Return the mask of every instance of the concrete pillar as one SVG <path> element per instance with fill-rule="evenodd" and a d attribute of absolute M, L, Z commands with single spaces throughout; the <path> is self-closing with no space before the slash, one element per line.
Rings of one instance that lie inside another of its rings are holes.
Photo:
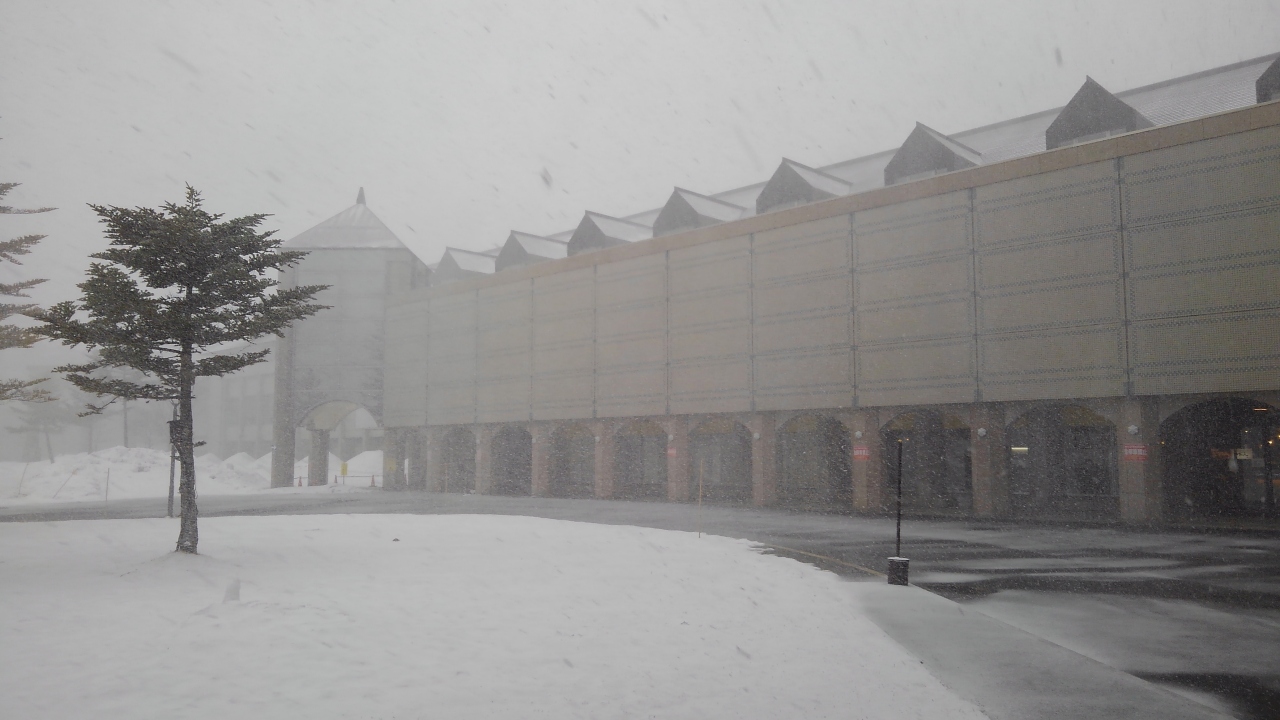
<path fill-rule="evenodd" d="M 1003 406 L 991 402 L 972 406 L 970 414 L 973 515 L 980 517 L 1002 518 L 1010 515 L 1010 496 L 1008 470 L 1008 444 L 1005 428 L 1005 412 Z"/>
<path fill-rule="evenodd" d="M 595 441 L 594 471 L 595 497 L 603 499 L 610 498 L 613 493 L 615 470 L 615 451 L 616 447 L 613 424 L 606 421 L 597 421 L 593 426 Z"/>
<path fill-rule="evenodd" d="M 853 509 L 862 512 L 878 512 L 883 510 L 884 472 L 883 449 L 879 431 L 879 412 L 873 409 L 854 412 L 850 418 L 851 446 L 851 463 L 853 474 Z"/>
<path fill-rule="evenodd" d="M 384 490 L 399 490 L 404 489 L 406 484 L 404 474 L 404 448 L 405 444 L 400 429 L 384 429 L 383 442 L 383 481 L 382 486 Z"/>
<path fill-rule="evenodd" d="M 690 496 L 690 451 L 689 424 L 687 416 L 674 416 L 667 419 L 665 426 L 668 434 L 667 451 L 667 500 L 673 502 L 686 502 Z"/>
<path fill-rule="evenodd" d="M 1162 464 L 1160 455 L 1158 406 L 1155 398 L 1126 398 L 1121 403 L 1117 428 L 1118 473 L 1120 516 L 1123 521 L 1141 523 L 1161 520 L 1162 502 Z"/>
<path fill-rule="evenodd" d="M 474 432 L 476 440 L 475 463 L 475 481 L 474 485 L 476 494 L 487 494 L 491 492 L 493 476 L 493 442 L 495 431 L 491 426 L 476 426 Z"/>
<path fill-rule="evenodd" d="M 424 491 L 427 485 L 427 453 L 426 432 L 424 428 L 415 428 L 406 430 L 406 452 L 408 463 L 407 487 L 413 490 Z"/>
<path fill-rule="evenodd" d="M 531 492 L 534 497 L 546 497 L 550 495 L 551 479 L 552 439 L 554 428 L 550 423 L 533 423 L 529 428 L 532 440 L 532 463 Z"/>
<path fill-rule="evenodd" d="M 772 413 L 757 413 L 748 420 L 748 427 L 752 434 L 752 490 L 753 504 L 759 507 L 772 506 L 776 500 L 776 419 Z"/>
<path fill-rule="evenodd" d="M 426 429 L 426 454 L 425 463 L 426 467 L 425 490 L 432 492 L 442 492 L 444 488 L 445 458 L 444 446 L 445 436 L 445 428 L 431 427 Z"/>
<path fill-rule="evenodd" d="M 307 485 L 312 486 L 318 486 L 328 484 L 329 431 L 311 429 L 310 434 L 310 449 L 308 465 L 308 476 Z"/>

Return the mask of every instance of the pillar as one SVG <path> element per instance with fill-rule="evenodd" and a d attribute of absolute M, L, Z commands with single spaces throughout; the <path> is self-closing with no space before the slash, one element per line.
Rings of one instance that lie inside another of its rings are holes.
<path fill-rule="evenodd" d="M 594 471 L 595 497 L 603 499 L 611 498 L 613 491 L 615 468 L 615 444 L 614 429 L 613 424 L 605 421 L 597 421 L 593 427 L 595 442 Z"/>
<path fill-rule="evenodd" d="M 383 482 L 382 486 L 384 490 L 399 490 L 405 488 L 404 465 L 404 448 L 405 444 L 400 429 L 384 429 L 383 444 Z"/>
<path fill-rule="evenodd" d="M 445 458 L 444 444 L 445 440 L 445 428 L 437 427 L 426 428 L 426 455 L 425 462 L 426 468 L 425 489 L 431 492 L 442 492 L 444 488 Z"/>
<path fill-rule="evenodd" d="M 475 477 L 474 486 L 476 494 L 487 494 L 491 492 L 493 472 L 493 440 L 495 433 L 493 428 L 489 426 L 476 426 L 474 434 L 476 439 L 475 458 Z"/>
<path fill-rule="evenodd" d="M 532 495 L 536 497 L 546 497 L 550 495 L 551 481 L 552 442 L 553 426 L 548 423 L 533 423 L 529 428 L 532 440 L 532 472 L 531 483 Z"/>
<path fill-rule="evenodd" d="M 668 435 L 667 450 L 667 500 L 673 502 L 686 502 L 690 496 L 690 451 L 689 424 L 687 416 L 669 417 L 665 424 Z"/>
<path fill-rule="evenodd" d="M 1120 518 L 1126 522 L 1141 523 L 1159 521 L 1161 516 L 1162 467 L 1160 454 L 1158 406 L 1155 398 L 1125 398 L 1121 403 L 1117 428 L 1118 475 L 1120 510 Z"/>
<path fill-rule="evenodd" d="M 426 431 L 422 428 L 412 428 L 405 431 L 406 454 L 408 463 L 407 474 L 407 485 L 409 489 L 421 491 L 426 489 L 427 481 L 427 460 Z"/>
<path fill-rule="evenodd" d="M 271 487 L 291 487 L 294 483 L 294 468 L 296 453 L 296 429 L 297 421 L 294 416 L 293 375 L 293 341 L 295 330 L 290 327 L 279 341 L 274 354 L 275 361 L 273 411 L 273 431 Z M 280 290 L 295 286 L 294 272 L 291 268 L 282 273 Z"/>
<path fill-rule="evenodd" d="M 748 426 L 752 434 L 752 490 L 753 504 L 758 507 L 772 506 L 776 500 L 776 420 L 771 413 L 756 413 L 748 421 Z"/>
<path fill-rule="evenodd" d="M 1008 442 L 1005 430 L 1005 412 L 1003 406 L 993 403 L 984 403 L 972 406 L 970 413 L 973 515 L 980 517 L 1001 518 L 1010 516 L 1010 496 L 1008 470 Z"/>
<path fill-rule="evenodd" d="M 308 467 L 308 476 L 307 485 L 312 486 L 318 486 L 328 484 L 329 431 L 313 429 L 310 432 L 310 449 Z"/>
<path fill-rule="evenodd" d="M 874 409 L 856 411 L 852 414 L 849 425 L 851 434 L 851 465 L 853 473 L 853 506 L 855 511 L 864 512 L 878 512 L 883 510 L 884 472 L 883 449 L 879 431 L 879 412 Z"/>

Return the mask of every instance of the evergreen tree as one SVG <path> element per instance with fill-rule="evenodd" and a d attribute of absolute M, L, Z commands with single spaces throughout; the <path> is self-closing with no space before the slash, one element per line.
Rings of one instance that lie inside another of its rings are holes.
<path fill-rule="evenodd" d="M 197 376 L 223 376 L 264 360 L 269 350 L 218 354 L 229 344 L 282 333 L 293 322 L 310 316 L 327 307 L 310 302 L 325 286 L 282 287 L 269 273 L 298 263 L 306 253 L 281 250 L 273 231 L 257 232 L 266 215 L 259 214 L 223 221 L 222 216 L 204 211 L 199 193 L 188 185 L 184 203 L 166 203 L 159 209 L 91 206 L 106 226 L 111 247 L 92 256 L 100 262 L 91 263 L 79 302 L 66 301 L 32 315 L 44 323 L 35 331 L 71 346 L 83 345 L 99 352 L 89 363 L 56 368 L 83 391 L 115 398 L 177 401 L 178 414 L 170 429 L 180 462 L 181 527 L 176 550 L 195 554 L 198 542 L 192 404 L 192 388 Z M 144 374 L 143 381 L 103 374 L 109 368 L 131 368 Z"/>
<path fill-rule="evenodd" d="M 30 347 L 39 337 L 32 330 L 1 322 L 12 316 L 27 313 L 35 309 L 34 305 L 27 303 L 0 302 L 0 349 Z M 0 378 L 0 402 L 10 400 L 45 401 L 52 399 L 47 391 L 32 387 L 44 381 L 42 379 L 26 380 Z M 17 257 L 29 254 L 32 247 L 46 236 L 40 235 L 26 235 L 0 242 L 0 262 L 22 265 Z M 8 283 L 0 281 L 0 296 L 15 298 L 28 298 L 26 291 L 46 280 L 40 279 L 29 279 Z M 47 212 L 54 208 L 20 209 L 0 204 L 0 214 L 27 214 Z M 0 183 L 0 202 L 18 183 Z"/>

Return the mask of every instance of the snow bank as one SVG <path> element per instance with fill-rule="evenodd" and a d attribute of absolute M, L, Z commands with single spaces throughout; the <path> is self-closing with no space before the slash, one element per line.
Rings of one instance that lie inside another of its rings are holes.
<path fill-rule="evenodd" d="M 650 718 L 982 718 L 980 711 L 955 696 L 855 608 L 857 585 L 792 560 L 759 554 L 745 541 L 660 530 L 501 516 L 340 516 L 214 517 L 201 521 L 201 557 L 165 553 L 176 537 L 176 520 L 138 520 L 0 524 L 0 638 L 0 694 L 11 717 L 223 718 L 232 717 Z"/>

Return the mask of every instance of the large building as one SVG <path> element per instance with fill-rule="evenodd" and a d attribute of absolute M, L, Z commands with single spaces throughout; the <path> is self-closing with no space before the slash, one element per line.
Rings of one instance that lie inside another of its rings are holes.
<path fill-rule="evenodd" d="M 896 150 L 817 168 L 786 159 L 766 182 L 708 196 L 677 188 L 663 207 L 621 218 L 588 211 L 576 229 L 547 238 L 513 232 L 499 252 L 448 251 L 428 283 L 393 236 L 365 275 L 388 277 L 384 309 L 346 310 L 348 328 L 386 313 L 381 357 L 366 370 L 383 374 L 379 418 L 387 432 L 388 486 L 437 491 L 742 503 L 810 510 L 876 512 L 888 506 L 900 474 L 905 505 L 912 513 L 1155 522 L 1215 516 L 1275 514 L 1274 443 L 1280 433 L 1280 104 L 1280 61 L 1272 56 L 1115 94 L 1088 78 L 1065 107 L 948 136 L 919 123 Z M 277 389 L 277 451 L 302 423 L 319 439 L 331 418 L 363 402 L 350 381 L 326 381 L 329 394 L 279 416 L 284 391 Z M 301 376 L 323 378 L 320 360 L 303 360 L 301 337 L 331 334 L 319 316 L 299 325 L 276 382 L 298 398 Z"/>

